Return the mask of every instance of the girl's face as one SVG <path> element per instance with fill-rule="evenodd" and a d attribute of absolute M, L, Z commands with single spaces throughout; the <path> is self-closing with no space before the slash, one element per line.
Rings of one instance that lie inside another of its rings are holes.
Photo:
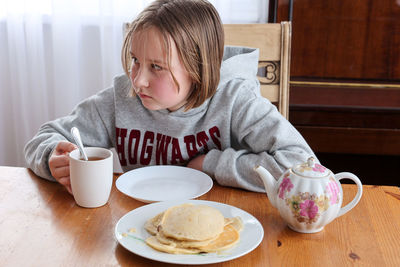
<path fill-rule="evenodd" d="M 184 106 L 190 92 L 192 81 L 188 73 L 184 67 L 178 55 L 176 46 L 174 41 L 170 38 L 170 68 L 168 67 L 166 54 L 163 48 L 164 46 L 160 32 L 154 27 L 136 33 L 132 39 L 131 48 L 132 64 L 130 78 L 134 89 L 136 93 L 140 98 L 144 106 L 150 110 L 156 110 L 167 109 L 170 111 L 174 111 Z M 179 89 L 172 76 L 171 72 L 173 73 L 179 85 Z"/>

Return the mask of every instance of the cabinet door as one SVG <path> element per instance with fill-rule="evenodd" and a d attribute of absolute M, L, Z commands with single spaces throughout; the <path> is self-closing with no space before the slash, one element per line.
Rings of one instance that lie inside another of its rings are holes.
<path fill-rule="evenodd" d="M 316 152 L 400 155 L 400 0 L 374 0 L 370 1 L 358 0 L 325 0 L 321 1 L 309 0 L 293 0 L 291 65 L 290 110 L 290 120 L 302 133 Z M 288 20 L 289 0 L 280 0 L 278 4 L 277 21 Z"/>

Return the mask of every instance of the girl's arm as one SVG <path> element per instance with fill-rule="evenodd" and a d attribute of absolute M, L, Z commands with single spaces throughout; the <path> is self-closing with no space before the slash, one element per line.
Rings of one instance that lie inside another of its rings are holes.
<path fill-rule="evenodd" d="M 28 167 L 32 169 L 37 175 L 50 180 L 54 180 L 51 174 L 48 163 L 49 158 L 57 144 L 61 141 L 65 141 L 74 142 L 70 130 L 74 126 L 79 128 L 83 142 L 85 146 L 95 146 L 108 148 L 112 146 L 112 141 L 115 135 L 114 111 L 114 90 L 111 88 L 102 91 L 98 94 L 91 97 L 78 104 L 70 115 L 48 122 L 41 126 L 35 137 L 27 143 L 24 149 L 25 157 Z"/>
<path fill-rule="evenodd" d="M 254 96 L 246 90 L 242 90 L 244 95 L 238 97 L 234 104 L 232 113 L 231 138 L 232 147 L 226 148 L 222 151 L 218 150 L 212 150 L 207 153 L 203 163 L 203 170 L 213 176 L 222 185 L 237 187 L 259 192 L 264 191 L 263 183 L 254 170 L 255 166 L 260 165 L 267 169 L 277 180 L 286 169 L 295 165 L 306 161 L 308 157 L 315 156 L 312 150 L 297 130 L 277 111 L 276 107 L 263 97 Z"/>

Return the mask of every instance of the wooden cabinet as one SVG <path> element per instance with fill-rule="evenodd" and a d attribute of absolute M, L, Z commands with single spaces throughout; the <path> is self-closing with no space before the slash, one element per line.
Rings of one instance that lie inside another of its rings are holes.
<path fill-rule="evenodd" d="M 292 39 L 291 62 L 290 105 L 289 119 L 303 135 L 317 153 L 332 159 L 332 155 L 362 156 L 381 157 L 398 166 L 400 162 L 400 0 L 322 0 L 279 0 L 274 2 L 277 8 L 276 21 L 288 20 L 290 12 L 290 5 L 292 5 Z M 397 171 L 393 168 L 393 178 Z"/>
<path fill-rule="evenodd" d="M 340 1 L 332 0 L 317 1 L 313 0 L 295 0 L 293 4 L 293 39 L 292 76 L 299 78 L 317 78 L 341 80 L 360 80 L 367 83 L 392 82 L 397 84 L 400 80 L 400 1 L 392 0 L 375 0 L 371 1 L 359 0 L 344 0 Z"/>

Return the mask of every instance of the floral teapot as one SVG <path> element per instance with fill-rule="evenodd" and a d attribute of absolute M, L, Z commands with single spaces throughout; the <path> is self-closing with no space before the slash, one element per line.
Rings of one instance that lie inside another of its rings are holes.
<path fill-rule="evenodd" d="M 265 168 L 258 166 L 255 169 L 263 181 L 270 203 L 279 210 L 281 216 L 288 224 L 289 228 L 295 231 L 305 233 L 313 233 L 321 231 L 326 225 L 336 218 L 346 213 L 356 206 L 360 199 L 362 194 L 362 185 L 360 181 L 354 174 L 347 172 L 333 174 L 330 170 L 315 162 L 314 158 L 310 157 L 306 163 L 300 164 L 284 172 L 277 182 Z M 341 185 L 339 181 L 345 178 L 351 179 L 357 184 L 358 191 L 353 200 L 342 208 L 343 193 Z"/>

